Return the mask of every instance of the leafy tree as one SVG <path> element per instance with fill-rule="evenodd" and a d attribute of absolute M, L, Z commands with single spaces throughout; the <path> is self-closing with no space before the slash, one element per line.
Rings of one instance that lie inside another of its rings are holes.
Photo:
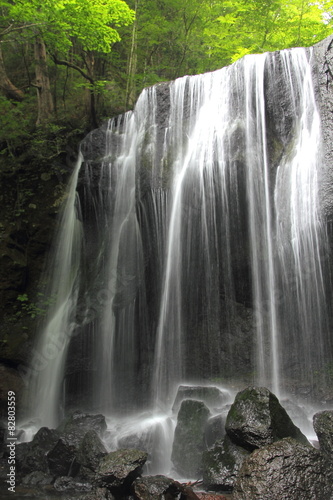
<path fill-rule="evenodd" d="M 203 37 L 207 53 L 211 59 L 214 67 L 218 67 L 234 61 L 248 53 L 255 53 L 298 46 L 310 46 L 331 33 L 332 27 L 329 13 L 332 8 L 332 1 L 310 2 L 303 0 L 228 0 L 220 3 L 224 10 L 205 30 Z"/>
<path fill-rule="evenodd" d="M 5 5 L 7 24 L 4 28 L 5 35 L 4 42 L 14 30 L 21 33 L 22 38 L 33 40 L 34 46 L 36 77 L 36 83 L 38 98 L 38 124 L 47 121 L 53 114 L 53 102 L 49 74 L 48 54 L 52 56 L 53 63 L 63 65 L 76 71 L 86 80 L 89 89 L 90 103 L 89 109 L 92 120 L 96 125 L 95 106 L 95 96 L 98 85 L 98 79 L 95 73 L 95 59 L 97 53 L 109 53 L 114 43 L 121 39 L 117 29 L 121 26 L 128 25 L 133 21 L 134 13 L 123 0 L 59 0 L 21 0 Z"/>

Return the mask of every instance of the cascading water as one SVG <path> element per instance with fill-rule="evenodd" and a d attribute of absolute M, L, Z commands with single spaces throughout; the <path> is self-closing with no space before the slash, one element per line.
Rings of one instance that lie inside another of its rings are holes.
<path fill-rule="evenodd" d="M 51 294 L 57 296 L 56 305 L 51 308 L 40 342 L 48 344 L 50 332 L 72 332 L 43 370 L 37 372 L 32 390 L 50 409 L 52 420 L 41 411 L 41 424 L 54 425 L 60 400 L 68 408 L 82 405 L 83 398 L 86 409 L 103 411 L 117 428 L 118 440 L 134 433 L 147 436 L 155 449 L 162 440 L 165 447 L 174 426 L 169 417 L 178 386 L 182 383 L 227 385 L 231 383 L 261 383 L 277 393 L 302 384 L 313 388 L 315 373 L 318 377 L 331 360 L 325 296 L 327 292 L 327 238 L 320 212 L 318 181 L 320 162 L 320 121 L 315 101 L 309 61 L 311 51 L 295 49 L 278 53 L 247 56 L 233 65 L 213 73 L 179 79 L 169 84 L 160 84 L 143 91 L 133 112 L 113 120 L 98 132 L 93 132 L 82 144 L 83 163 L 73 182 L 59 235 L 59 249 Z M 81 209 L 82 229 L 81 243 L 76 242 L 77 206 L 74 202 L 76 180 Z M 164 470 L 168 462 L 160 462 L 157 470 Z"/>
<path fill-rule="evenodd" d="M 61 404 L 63 388 L 62 380 L 65 362 L 72 332 L 72 322 L 77 304 L 79 285 L 79 272 L 81 260 L 82 229 L 80 221 L 80 208 L 76 190 L 78 174 L 82 158 L 80 157 L 70 182 L 66 202 L 62 214 L 54 251 L 50 259 L 51 277 L 47 292 L 50 303 L 49 310 L 44 323 L 43 333 L 33 353 L 30 375 L 30 403 L 35 416 L 39 419 L 42 424 L 51 428 L 56 426 L 63 414 Z"/>

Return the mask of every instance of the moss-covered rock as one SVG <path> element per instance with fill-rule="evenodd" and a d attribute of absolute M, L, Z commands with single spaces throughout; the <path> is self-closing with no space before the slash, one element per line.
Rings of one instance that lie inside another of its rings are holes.
<path fill-rule="evenodd" d="M 222 442 L 216 443 L 214 447 L 203 453 L 203 482 L 204 486 L 207 490 L 222 491 L 232 490 L 238 473 L 244 459 L 248 457 L 249 453 L 248 451 L 234 444 L 227 435 Z"/>
<path fill-rule="evenodd" d="M 332 500 L 333 473 L 330 465 L 324 457 L 318 450 L 300 443 L 291 438 L 285 438 L 266 447 L 254 451 L 244 462 L 240 470 L 238 478 L 235 484 L 233 495 L 233 500 L 275 500 L 280 499 L 301 500 Z"/>
<path fill-rule="evenodd" d="M 313 418 L 313 423 L 314 429 L 318 437 L 320 448 L 321 451 L 326 455 L 329 460 L 333 461 L 333 410 L 327 410 L 316 413 Z"/>
<path fill-rule="evenodd" d="M 118 450 L 110 453 L 104 457 L 102 459 L 96 472 L 95 481 L 98 486 L 107 486 L 111 491 L 124 492 L 128 491 L 133 482 L 142 472 L 143 467 L 149 454 L 138 450 L 126 450 Z"/>
<path fill-rule="evenodd" d="M 236 444 L 250 451 L 272 443 L 286 437 L 291 437 L 301 443 L 310 445 L 307 438 L 303 435 L 299 428 L 294 425 L 284 408 L 280 404 L 276 396 L 266 388 L 260 387 L 248 387 L 237 394 L 228 414 L 226 424 L 226 432 L 232 441 Z"/>
<path fill-rule="evenodd" d="M 196 478 L 201 475 L 202 463 L 202 453 L 204 449 L 204 432 L 210 414 L 209 410 L 203 402 L 192 400 L 186 400 L 182 402 L 177 419 L 177 425 L 175 430 L 173 446 L 171 459 L 173 463 L 175 471 L 180 475 L 190 478 Z"/>

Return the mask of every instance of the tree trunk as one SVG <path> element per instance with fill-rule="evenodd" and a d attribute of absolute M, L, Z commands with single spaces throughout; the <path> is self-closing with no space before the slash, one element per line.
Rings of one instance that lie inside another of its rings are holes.
<path fill-rule="evenodd" d="M 54 109 L 53 100 L 52 96 L 47 64 L 47 57 L 45 44 L 42 39 L 38 38 L 35 43 L 34 49 L 35 57 L 35 69 L 37 93 L 38 105 L 38 115 L 36 124 L 39 125 L 48 121 L 53 117 Z"/>
<path fill-rule="evenodd" d="M 90 127 L 97 128 L 98 124 L 96 108 L 96 96 L 93 82 L 95 81 L 94 77 L 95 71 L 95 58 L 93 52 L 89 51 L 86 55 L 85 60 L 88 71 L 91 86 L 87 89 L 86 94 L 86 110 Z"/>
<path fill-rule="evenodd" d="M 125 111 L 130 107 L 134 105 L 136 98 L 136 91 L 135 78 L 137 67 L 137 41 L 138 19 L 138 13 L 140 0 L 136 0 L 134 9 L 135 9 L 136 14 L 132 29 L 131 48 L 128 62 L 127 77 L 126 94 Z"/>
<path fill-rule="evenodd" d="M 24 97 L 24 93 L 13 84 L 8 77 L 6 71 L 4 63 L 2 49 L 0 44 L 0 88 L 4 94 L 7 98 L 16 101 L 22 101 Z"/>

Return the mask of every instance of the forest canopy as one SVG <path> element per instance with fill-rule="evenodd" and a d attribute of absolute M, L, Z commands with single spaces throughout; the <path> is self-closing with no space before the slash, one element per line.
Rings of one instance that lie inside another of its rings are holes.
<path fill-rule="evenodd" d="M 65 123 L 72 127 L 92 128 L 104 118 L 131 108 L 143 87 L 188 74 L 193 74 L 214 70 L 229 64 L 247 54 L 300 46 L 310 46 L 332 33 L 333 0 L 311 2 L 302 0 L 127 0 L 18 0 L 0 0 L 1 17 L 0 22 L 0 141 L 5 144 L 19 118 L 24 128 L 47 123 Z"/>

